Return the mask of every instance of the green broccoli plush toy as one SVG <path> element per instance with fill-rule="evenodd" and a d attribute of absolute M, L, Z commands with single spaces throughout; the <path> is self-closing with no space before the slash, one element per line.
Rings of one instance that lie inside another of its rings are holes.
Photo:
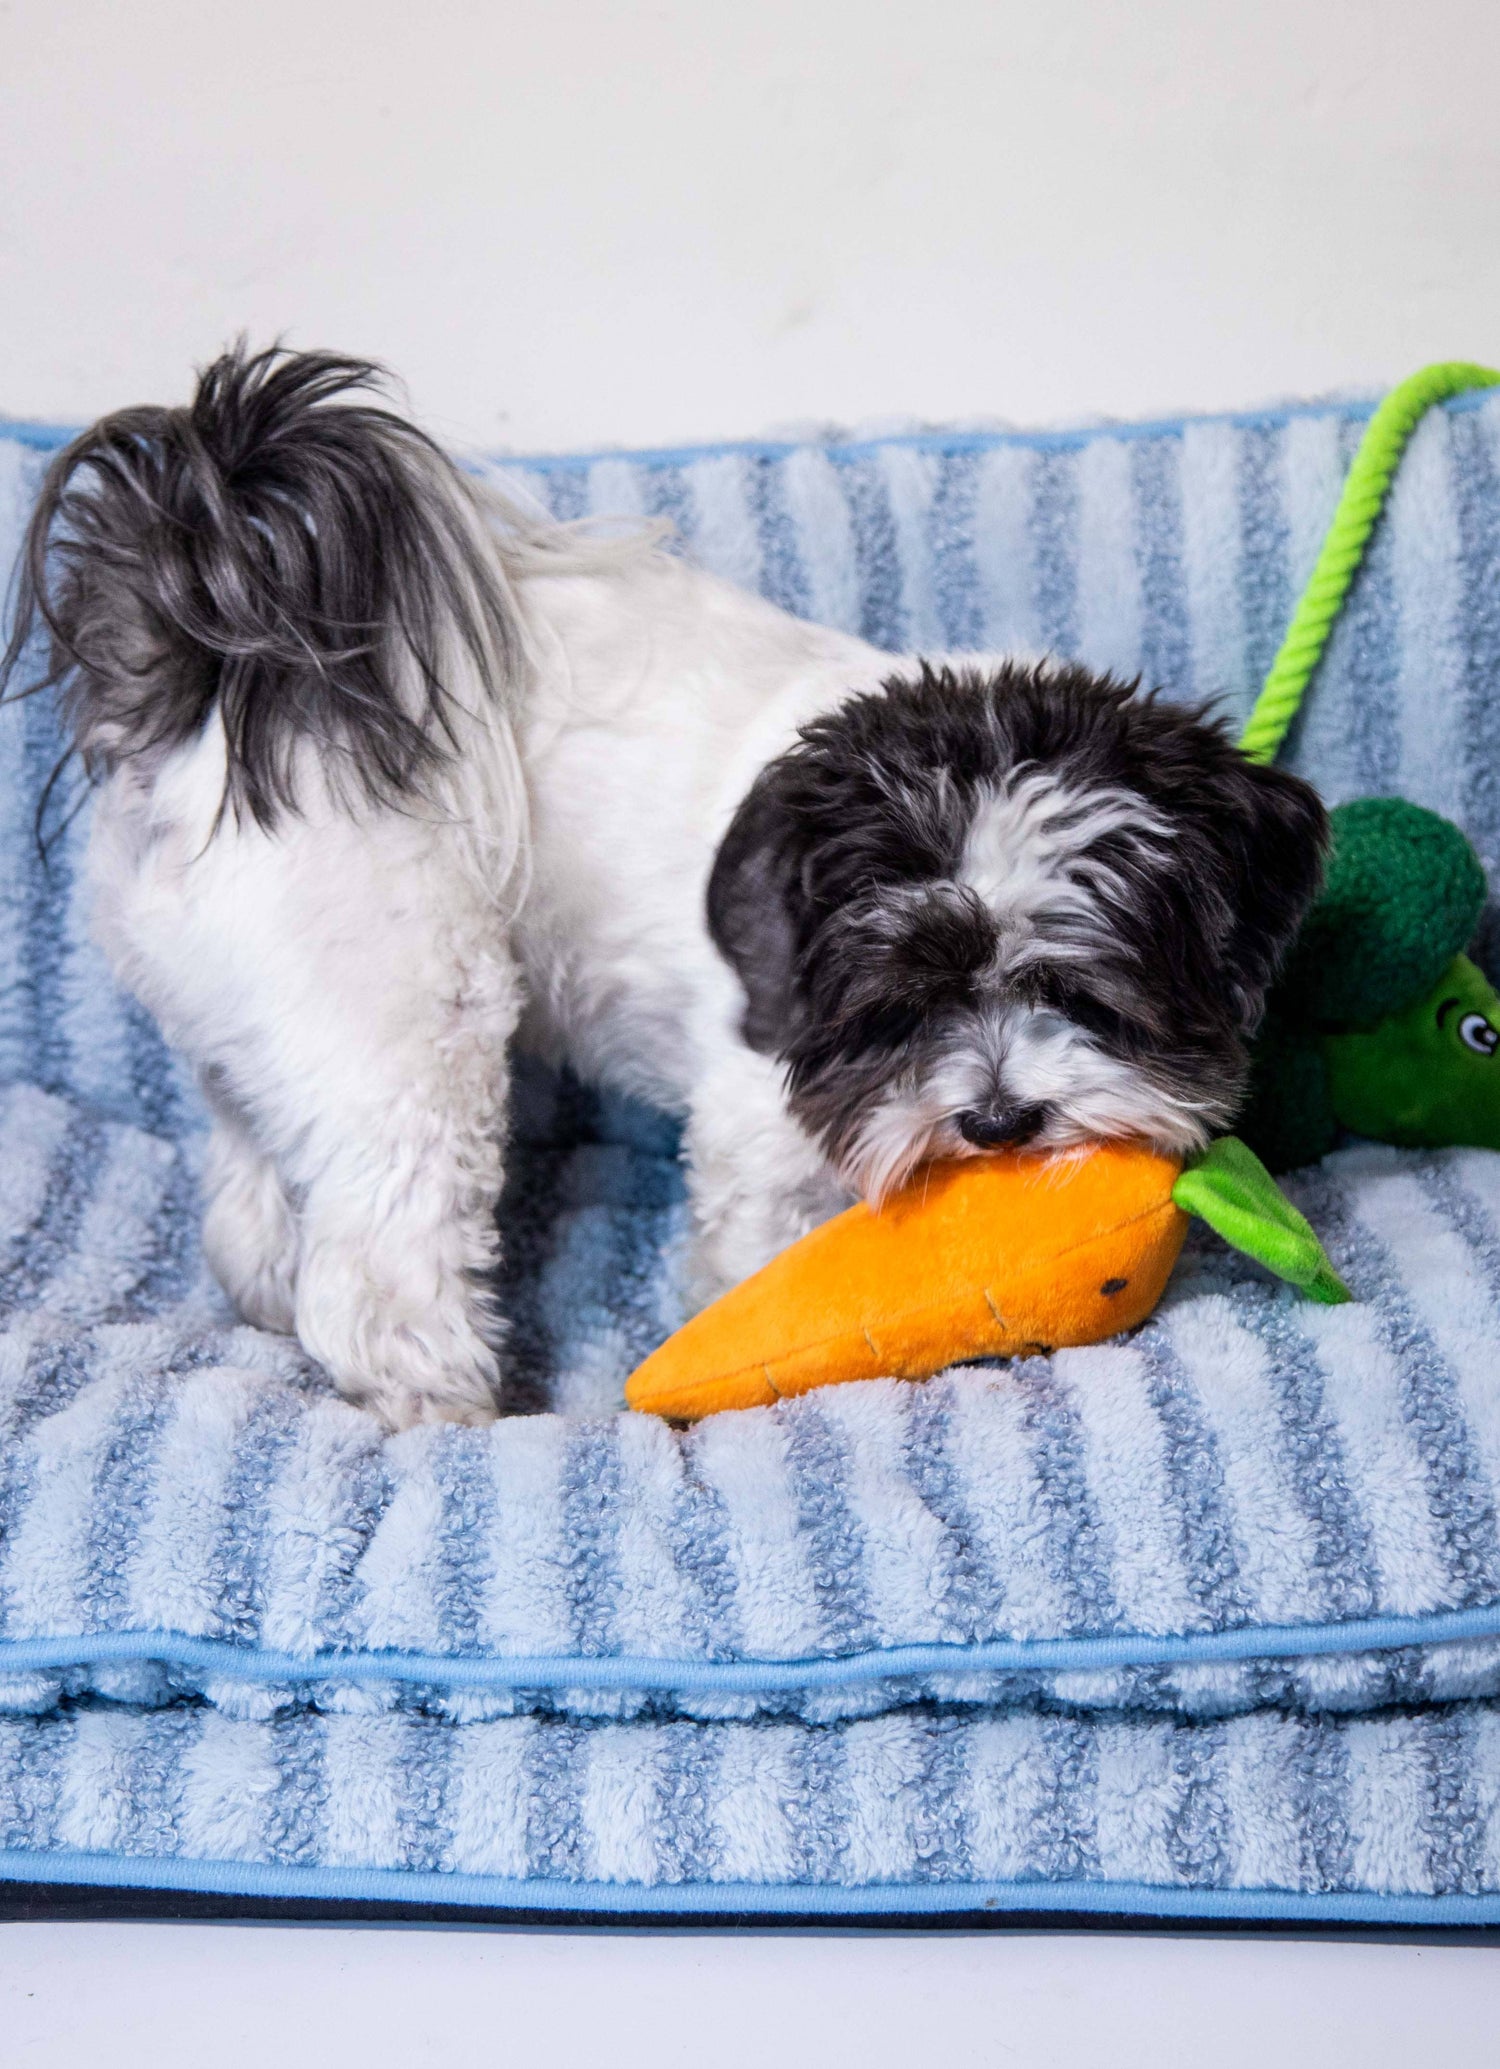
<path fill-rule="evenodd" d="M 1311 1163 L 1333 1147 L 1342 1130 L 1403 1146 L 1472 1145 L 1500 1150 L 1500 998 L 1467 956 L 1487 894 L 1480 860 L 1459 828 L 1431 811 L 1395 798 L 1366 798 L 1340 806 L 1331 814 L 1332 844 L 1325 888 L 1307 918 L 1259 1035 L 1240 1133 L 1273 1172 Z M 1444 362 L 1423 369 L 1391 391 L 1374 413 L 1357 449 L 1321 550 L 1240 740 L 1252 760 L 1273 761 L 1301 704 L 1361 560 L 1409 436 L 1430 407 L 1467 390 L 1500 386 L 1500 371 L 1467 362 Z"/>
<path fill-rule="evenodd" d="M 1237 1129 L 1272 1171 L 1311 1163 L 1335 1145 L 1341 1130 L 1405 1146 L 1461 1144 L 1500 1148 L 1500 997 L 1464 952 L 1473 937 L 1487 893 L 1484 873 L 1474 849 L 1455 825 L 1431 811 L 1395 798 L 1366 798 L 1338 807 L 1331 815 L 1333 841 L 1324 890 L 1309 915 L 1271 1001 L 1254 1056 L 1250 1097 Z"/>

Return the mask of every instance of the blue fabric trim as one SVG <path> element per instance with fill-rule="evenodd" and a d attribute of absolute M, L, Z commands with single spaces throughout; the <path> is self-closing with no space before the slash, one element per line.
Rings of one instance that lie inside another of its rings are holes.
<path fill-rule="evenodd" d="M 291 1897 L 624 1915 L 649 1913 L 705 1916 L 762 1912 L 802 1917 L 1038 1912 L 1217 1920 L 1276 1920 L 1467 1927 L 1500 1925 L 1500 1895 L 1380 1894 L 1360 1891 L 1296 1892 L 1273 1889 L 1188 1888 L 1133 1882 L 1050 1881 L 912 1882 L 863 1885 L 723 1883 L 631 1884 L 498 1877 L 452 1872 L 295 1867 L 279 1864 L 0 1849 L 0 1880 L 186 1891 L 258 1897 Z"/>
<path fill-rule="evenodd" d="M 731 440 L 652 448 L 605 447 L 590 450 L 492 455 L 495 464 L 544 473 L 576 471 L 608 460 L 624 460 L 651 468 L 676 466 L 726 456 L 776 460 L 809 448 L 823 451 L 831 460 L 861 460 L 890 448 L 956 453 L 1011 447 L 1055 451 L 1075 451 L 1101 438 L 1130 443 L 1178 434 L 1190 425 L 1219 424 L 1246 430 L 1274 429 L 1301 418 L 1330 416 L 1358 422 L 1373 415 L 1376 398 L 1291 403 L 1274 407 L 1122 423 L 1107 422 L 1068 428 L 1032 430 L 1015 429 L 931 430 L 850 439 L 828 438 Z M 80 428 L 0 419 L 0 437 L 43 451 L 57 450 L 76 436 Z M 1491 390 L 1466 392 L 1438 406 L 1451 414 L 1481 408 Z"/>
<path fill-rule="evenodd" d="M 77 436 L 80 427 L 0 419 L 0 438 L 39 451 L 50 451 L 59 449 Z"/>
<path fill-rule="evenodd" d="M 848 1656 L 774 1660 L 708 1661 L 632 1655 L 465 1656 L 398 1651 L 297 1654 L 166 1632 L 124 1632 L 0 1641 L 0 1670 L 21 1671 L 140 1660 L 171 1663 L 255 1681 L 322 1679 L 438 1683 L 461 1687 L 604 1689 L 666 1688 L 733 1693 L 810 1689 L 917 1675 L 1037 1669 L 1089 1669 L 1213 1660 L 1288 1658 L 1402 1648 L 1500 1635 L 1500 1604 L 1421 1617 L 1367 1619 L 1317 1625 L 1249 1627 L 1180 1637 L 1132 1633 L 1076 1639 L 1002 1640 L 968 1646 L 933 1644 L 876 1649 Z"/>

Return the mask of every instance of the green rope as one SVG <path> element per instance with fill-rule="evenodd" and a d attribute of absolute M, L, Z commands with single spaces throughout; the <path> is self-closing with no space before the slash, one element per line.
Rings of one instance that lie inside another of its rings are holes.
<path fill-rule="evenodd" d="M 1382 506 L 1395 468 L 1416 425 L 1431 406 L 1467 390 L 1500 385 L 1500 372 L 1465 362 L 1439 362 L 1423 369 L 1391 390 L 1370 419 L 1355 455 L 1326 538 L 1288 630 L 1242 733 L 1240 747 L 1251 760 L 1270 763 L 1278 752 L 1320 658 Z"/>

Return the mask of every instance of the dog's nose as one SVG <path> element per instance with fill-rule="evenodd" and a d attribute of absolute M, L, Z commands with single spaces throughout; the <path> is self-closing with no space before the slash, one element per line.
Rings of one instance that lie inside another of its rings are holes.
<path fill-rule="evenodd" d="M 979 1149 L 1018 1148 L 1032 1140 L 1039 1131 L 1045 1119 L 1045 1108 L 1040 1105 L 1013 1105 L 986 1109 L 974 1109 L 963 1112 L 957 1118 L 958 1131 L 968 1143 Z"/>

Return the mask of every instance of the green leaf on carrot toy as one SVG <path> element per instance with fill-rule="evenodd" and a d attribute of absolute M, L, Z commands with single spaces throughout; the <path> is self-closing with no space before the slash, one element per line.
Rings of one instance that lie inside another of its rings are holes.
<path fill-rule="evenodd" d="M 1200 1159 L 1182 1172 L 1172 1189 L 1172 1198 L 1183 1211 L 1205 1220 L 1228 1244 L 1252 1257 L 1320 1303 L 1333 1305 L 1349 1301 L 1353 1296 L 1335 1270 L 1311 1226 L 1281 1190 L 1257 1156 L 1238 1138 L 1231 1136 L 1216 1139 Z"/>

